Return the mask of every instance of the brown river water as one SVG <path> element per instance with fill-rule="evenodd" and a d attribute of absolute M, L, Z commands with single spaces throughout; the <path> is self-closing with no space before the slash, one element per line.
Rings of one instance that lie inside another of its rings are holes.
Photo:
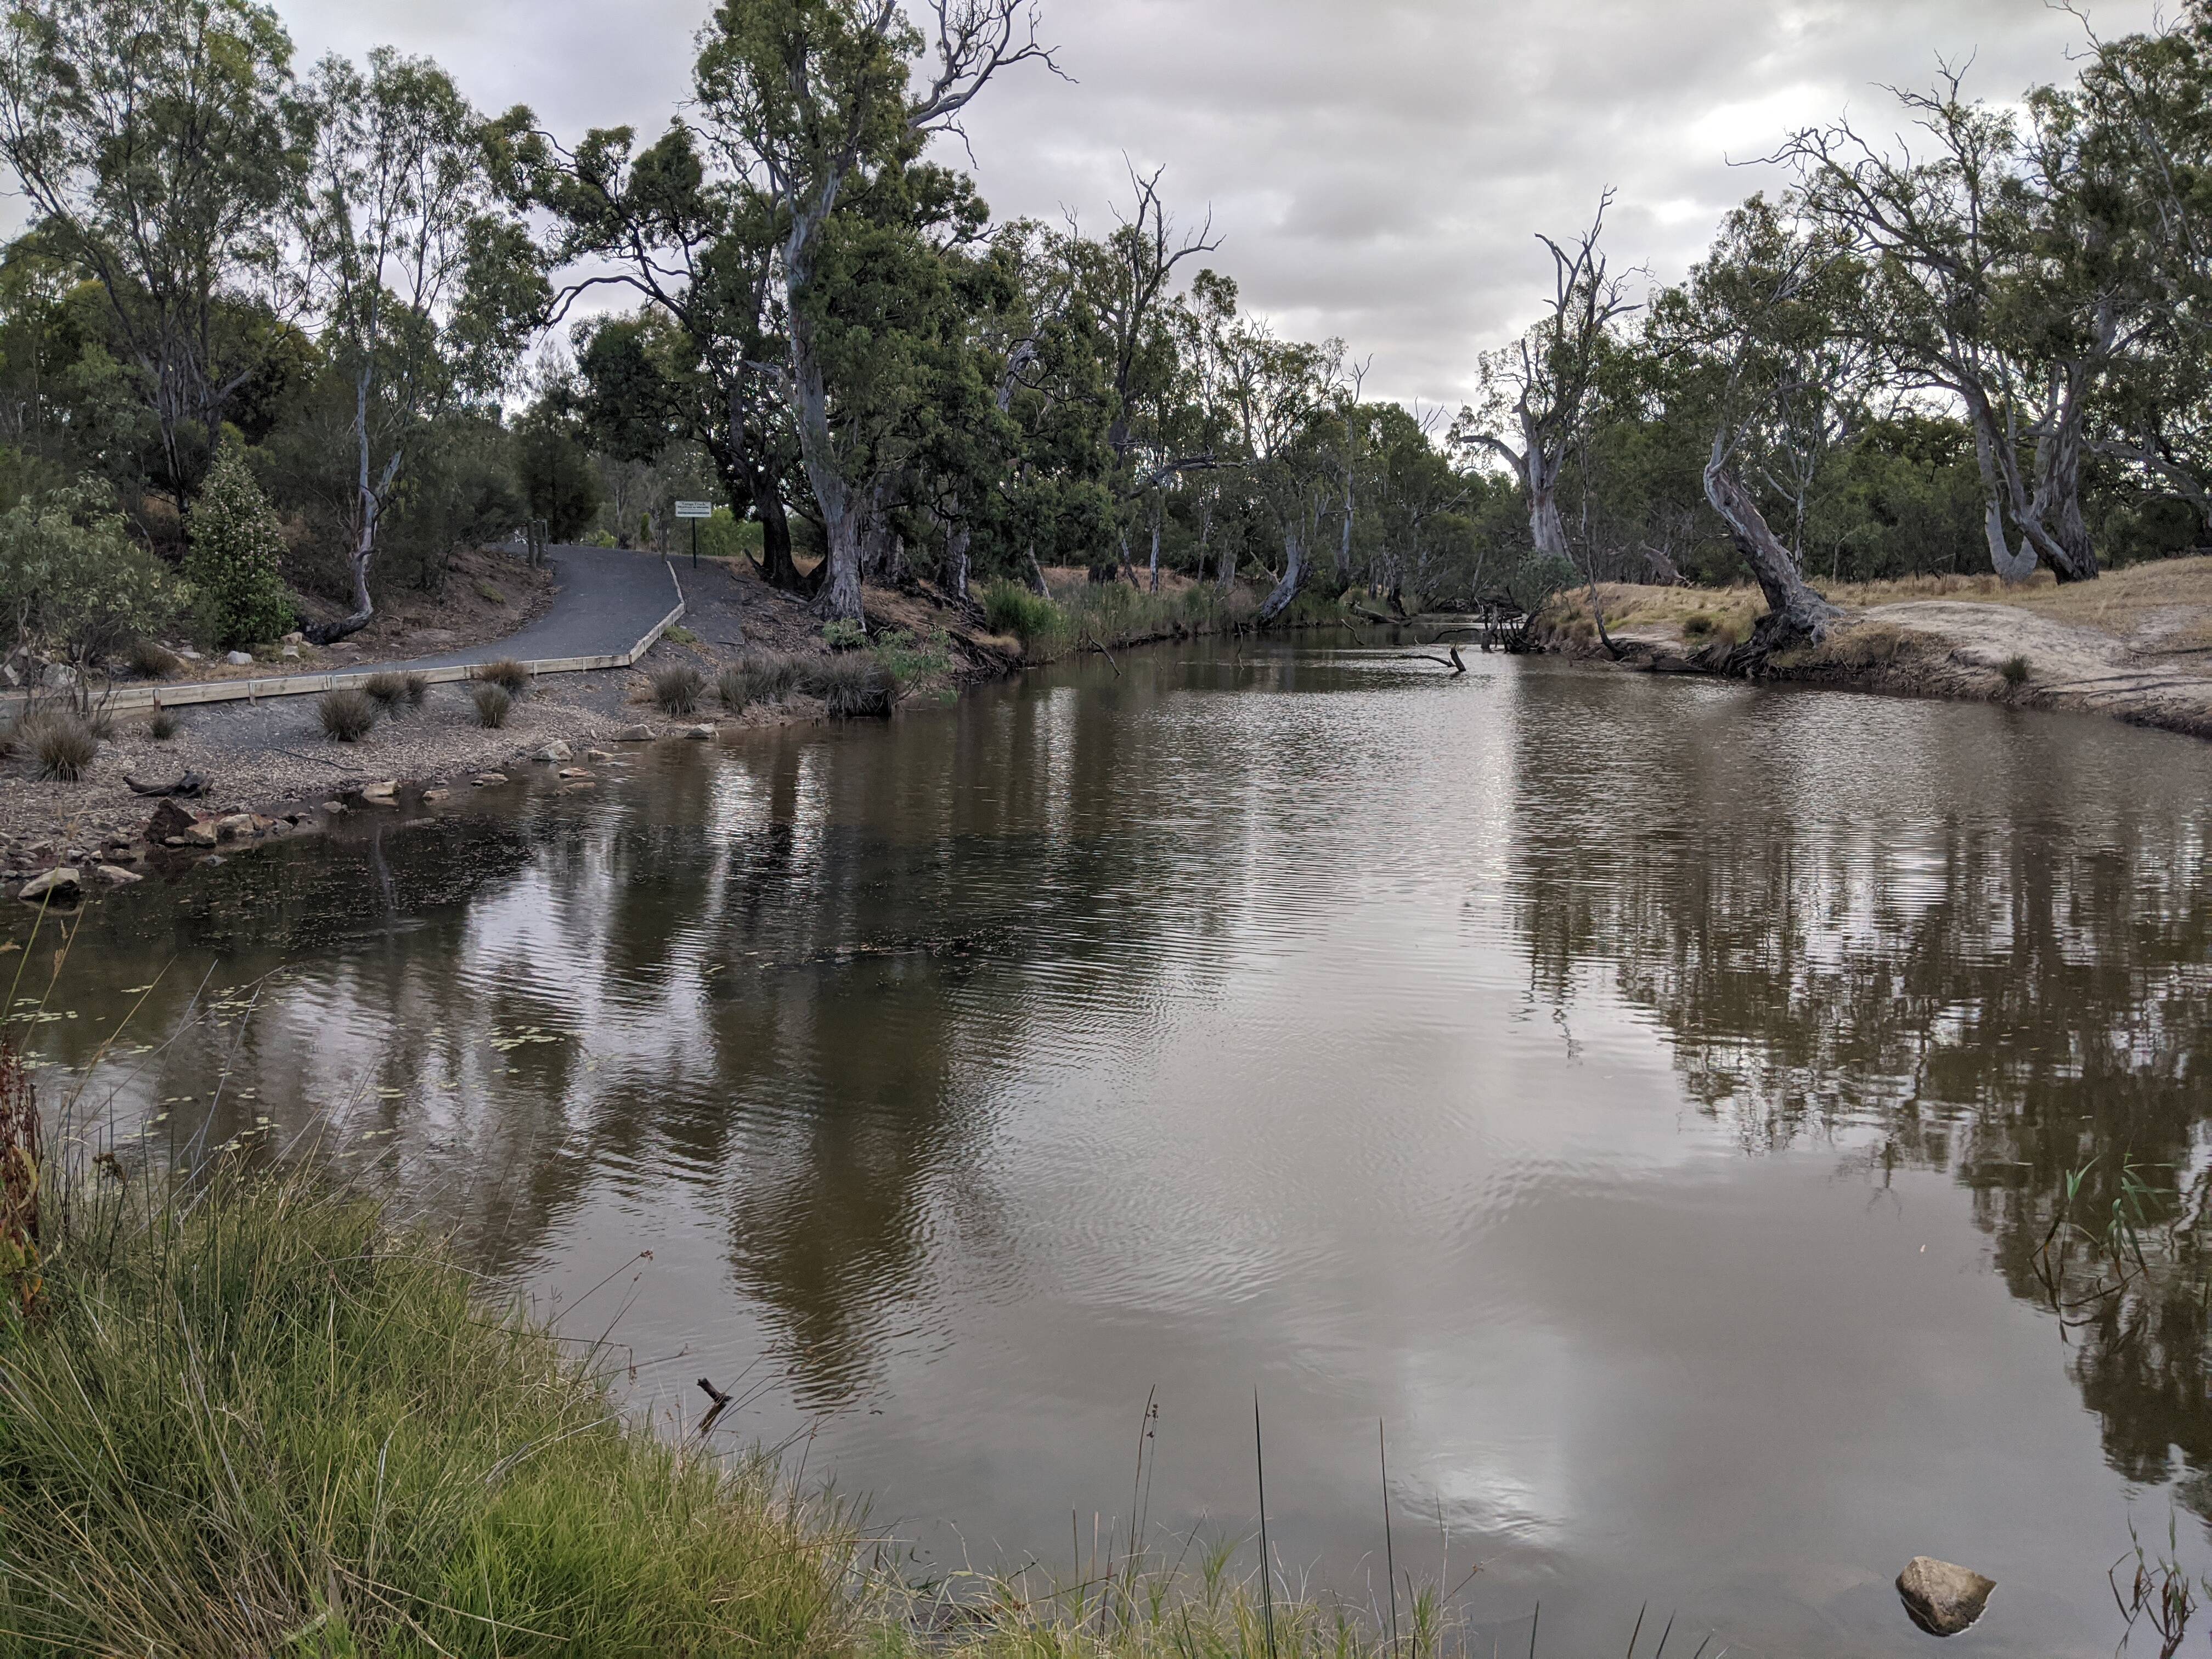
<path fill-rule="evenodd" d="M 1917 1553 L 1967 1563 L 2001 1587 L 1959 1654 L 2103 1655 L 2122 1633 L 2105 1574 L 2136 1528 L 2202 1566 L 2212 1493 L 2212 1318 L 2192 1259 L 2212 1099 L 2198 1062 L 2212 1034 L 2212 746 L 2090 720 L 1481 659 L 1462 681 L 1355 640 L 1190 646 L 1091 659 L 882 725 L 793 729 L 635 753 L 581 794 L 537 780 L 453 800 L 434 823 L 356 814 L 340 832 L 118 894 L 88 912 L 36 1038 L 52 1066 L 79 1066 L 143 999 L 88 1101 L 149 1157 L 277 1156 L 308 1144 L 459 1238 L 471 1260 L 636 1363 L 641 1403 L 696 1414 L 702 1374 L 745 1397 L 726 1433 L 771 1442 L 854 1492 L 925 1573 L 972 1564 L 1072 1573 L 1127 1530 L 1141 1413 L 1157 1401 L 1146 1537 L 1245 1537 L 1255 1522 L 1253 1395 L 1263 1402 L 1269 1536 L 1291 1582 L 1364 1602 L 1380 1592 L 1383 1425 L 1399 1568 L 1456 1585 L 1475 1647 L 1516 1650 L 1539 1601 L 1547 1652 L 1620 1652 L 1639 1607 L 1740 1654 L 1852 1656 L 1917 1649 L 1890 1583 Z M 2044 1249 L 2081 1169 L 2073 1217 L 2134 1224 L 2118 1273 L 2094 1243 Z"/>

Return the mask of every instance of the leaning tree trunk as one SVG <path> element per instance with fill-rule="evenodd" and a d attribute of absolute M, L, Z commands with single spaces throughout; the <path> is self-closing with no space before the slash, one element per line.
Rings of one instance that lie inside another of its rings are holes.
<path fill-rule="evenodd" d="M 1755 624 L 1751 639 L 1731 657 L 1732 665 L 1753 666 L 1773 652 L 1820 642 L 1840 612 L 1808 586 L 1788 550 L 1775 535 L 1749 494 L 1727 468 L 1723 440 L 1717 437 L 1704 478 L 1708 500 L 1727 525 L 1733 541 L 1762 590 L 1769 610 Z"/>
<path fill-rule="evenodd" d="M 969 599 L 969 582 L 971 532 L 964 522 L 950 531 L 946 541 L 947 587 L 956 599 L 964 602 Z"/>
<path fill-rule="evenodd" d="M 304 631 L 310 642 L 323 647 L 357 634 L 374 615 L 369 579 L 383 508 L 401 467 L 404 450 L 395 447 L 379 477 L 372 482 L 368 415 L 370 380 L 365 374 L 358 380 L 355 423 L 358 467 L 356 496 L 360 517 L 358 532 L 349 560 L 354 586 L 353 610 L 335 622 L 311 626 Z"/>
<path fill-rule="evenodd" d="M 1265 627 L 1272 623 L 1296 599 L 1304 580 L 1303 549 L 1300 537 L 1295 530 L 1285 533 L 1285 568 L 1280 580 L 1255 617 L 1255 626 Z"/>

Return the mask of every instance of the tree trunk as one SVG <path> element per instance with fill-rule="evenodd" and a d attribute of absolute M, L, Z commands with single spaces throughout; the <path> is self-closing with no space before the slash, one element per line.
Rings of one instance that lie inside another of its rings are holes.
<path fill-rule="evenodd" d="M 1762 589 L 1769 611 L 1759 621 L 1743 653 L 1745 663 L 1752 665 L 1775 651 L 1820 642 L 1840 612 L 1807 585 L 1788 550 L 1774 534 L 1750 495 L 1727 469 L 1723 437 L 1717 437 L 1704 477 L 1707 498 L 1729 527 L 1733 542 Z"/>
<path fill-rule="evenodd" d="M 1295 600 L 1304 579 L 1303 548 L 1297 531 L 1290 531 L 1285 536 L 1285 567 L 1283 575 L 1255 617 L 1255 625 L 1264 627 L 1273 623 Z"/>
<path fill-rule="evenodd" d="M 404 452 L 396 447 L 378 479 L 371 481 L 371 450 L 367 416 L 372 378 L 365 372 L 357 379 L 355 428 L 358 471 L 356 486 L 359 521 L 355 546 L 349 558 L 354 586 L 354 608 L 348 615 L 333 623 L 312 626 L 304 631 L 312 643 L 328 646 L 362 629 L 375 614 L 368 582 L 383 504 L 398 473 Z"/>
<path fill-rule="evenodd" d="M 1149 585 L 1151 592 L 1156 595 L 1161 592 L 1161 557 L 1163 527 L 1161 505 L 1156 498 L 1153 511 L 1151 534 Z"/>
<path fill-rule="evenodd" d="M 948 586 L 955 599 L 964 602 L 969 599 L 969 552 L 972 537 L 970 531 L 963 522 L 951 531 L 947 542 Z"/>
<path fill-rule="evenodd" d="M 1027 550 L 1027 562 L 1034 590 L 1041 597 L 1049 599 L 1053 597 L 1036 556 L 1033 542 Z"/>
<path fill-rule="evenodd" d="M 751 496 L 754 515 L 763 526 L 762 576 L 770 586 L 787 592 L 799 591 L 805 582 L 794 562 L 787 513 L 776 482 L 764 469 L 754 468 L 751 477 Z"/>
<path fill-rule="evenodd" d="M 826 385 L 809 308 L 810 260 L 793 257 L 787 250 L 786 274 L 793 406 L 802 460 L 822 514 L 827 549 L 817 607 L 826 617 L 864 623 L 859 514 L 840 463 L 827 414 Z M 805 226 L 795 226 L 787 240 L 787 249 L 799 247 Z"/>

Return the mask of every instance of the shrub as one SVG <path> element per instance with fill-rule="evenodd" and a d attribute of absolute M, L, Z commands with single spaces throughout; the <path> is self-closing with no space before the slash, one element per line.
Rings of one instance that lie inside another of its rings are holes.
<path fill-rule="evenodd" d="M 846 652 L 863 648 L 867 643 L 866 631 L 862 623 L 847 618 L 837 618 L 824 623 L 822 632 L 824 642 L 832 652 Z"/>
<path fill-rule="evenodd" d="M 1054 632 L 1064 619 L 1060 608 L 1051 600 L 1006 580 L 992 582 L 984 591 L 983 607 L 988 624 L 994 633 L 1013 635 L 1026 646 L 1036 639 Z"/>
<path fill-rule="evenodd" d="M 951 655 L 942 634 L 919 638 L 907 630 L 892 630 L 878 635 L 873 653 L 897 687 L 902 689 L 945 679 L 951 672 Z"/>
<path fill-rule="evenodd" d="M 218 455 L 191 515 L 185 571 L 195 591 L 203 628 L 217 647 L 230 648 L 277 638 L 292 628 L 296 611 L 282 573 L 286 548 L 281 525 L 253 477 L 240 444 L 227 443 Z"/>
<path fill-rule="evenodd" d="M 369 733 L 375 725 L 380 709 L 376 700 L 361 689 L 345 688 L 325 692 L 319 701 L 318 713 L 325 734 L 335 742 L 355 743 Z"/>
<path fill-rule="evenodd" d="M 663 712 L 672 716 L 686 716 L 696 713 L 707 686 L 702 672 L 690 662 L 678 661 L 662 665 L 650 672 L 649 681 L 654 702 Z"/>
<path fill-rule="evenodd" d="M 155 741 L 165 742 L 171 740 L 180 732 L 182 724 L 181 718 L 174 709 L 156 703 L 149 723 L 149 734 Z"/>
<path fill-rule="evenodd" d="M 827 658 L 812 668 L 807 690 L 823 699 L 829 713 L 833 718 L 884 717 L 890 714 L 896 699 L 896 687 L 887 670 L 871 655 L 848 654 Z"/>
<path fill-rule="evenodd" d="M 482 665 L 474 672 L 477 680 L 499 686 L 514 697 L 519 697 L 526 691 L 531 684 L 531 673 L 522 664 L 512 659 L 501 659 Z"/>
<path fill-rule="evenodd" d="M 2008 687 L 2017 690 L 2030 678 L 2031 670 L 2027 660 L 2023 655 L 2016 655 L 2003 662 L 1999 672 Z"/>
<path fill-rule="evenodd" d="M 70 782 L 80 781 L 96 757 L 102 734 L 93 721 L 80 714 L 64 710 L 45 710 L 26 715 L 15 724 L 16 742 L 34 759 L 40 778 Z"/>
<path fill-rule="evenodd" d="M 724 666 L 719 672 L 716 682 L 716 696 L 722 706 L 732 714 L 741 713 L 754 698 L 753 683 L 742 664 L 732 664 Z"/>
<path fill-rule="evenodd" d="M 514 707 L 514 698 L 502 686 L 491 684 L 479 684 L 471 692 L 471 700 L 479 725 L 485 729 L 495 730 L 504 728 Z"/>
<path fill-rule="evenodd" d="M 80 668 L 120 650 L 131 640 L 167 629 L 183 617 L 192 591 L 133 539 L 106 487 L 89 481 L 25 498 L 0 516 L 0 614 L 33 641 L 41 641 Z"/>
<path fill-rule="evenodd" d="M 161 679 L 175 672 L 181 665 L 180 659 L 157 642 L 142 635 L 133 640 L 127 648 L 126 661 L 132 672 L 145 679 Z"/>
<path fill-rule="evenodd" d="M 1714 617 L 1705 612 L 1696 612 L 1686 618 L 1682 624 L 1682 631 L 1686 640 L 1696 641 L 1708 637 L 1716 631 L 1717 624 Z"/>

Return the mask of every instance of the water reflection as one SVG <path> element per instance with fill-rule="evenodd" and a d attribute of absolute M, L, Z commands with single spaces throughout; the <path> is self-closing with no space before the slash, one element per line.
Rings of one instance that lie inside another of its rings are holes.
<path fill-rule="evenodd" d="M 1243 652 L 1194 647 L 1085 664 L 884 729 L 800 730 L 634 757 L 585 794 L 538 785 L 464 800 L 432 824 L 361 819 L 336 836 L 116 896 L 84 924 L 48 1057 L 81 1064 L 140 987 L 159 981 L 100 1102 L 169 1149 L 317 1147 L 458 1235 L 487 1270 L 571 1301 L 647 1248 L 655 1260 L 588 1311 L 644 1355 L 773 1382 L 748 1431 L 817 1428 L 844 1480 L 878 1492 L 938 1559 L 1065 1551 L 1069 1510 L 1126 1500 L 1126 1430 L 1153 1384 L 1167 1408 L 1155 1512 L 1171 1523 L 1247 1512 L 1249 1388 L 1267 1389 L 1285 1550 L 1352 1583 L 1372 1543 L 1374 1421 L 1390 1419 L 1405 1501 L 1486 1559 L 1477 1612 L 1504 1628 L 1540 1594 L 1562 1642 L 1613 1638 L 1646 1592 L 1753 1650 L 1849 1654 L 1895 1633 L 1887 1577 L 1923 1546 L 1971 1557 L 2015 1588 L 2013 1632 L 2060 1654 L 2110 1644 L 2103 1567 L 2124 1540 L 2132 1484 L 2168 1482 L 2208 1514 L 2205 1310 L 2191 1288 L 2205 1098 L 2191 1072 L 2209 1012 L 2203 748 L 2099 724 L 1496 663 L 1457 683 L 1342 642 Z M 2128 1170 L 2160 1169 L 2138 1273 L 2106 1297 L 2092 1252 L 2040 1255 L 2075 1171 L 2076 1214 L 2107 1212 Z M 155 1050 L 196 999 L 216 1016 Z"/>

